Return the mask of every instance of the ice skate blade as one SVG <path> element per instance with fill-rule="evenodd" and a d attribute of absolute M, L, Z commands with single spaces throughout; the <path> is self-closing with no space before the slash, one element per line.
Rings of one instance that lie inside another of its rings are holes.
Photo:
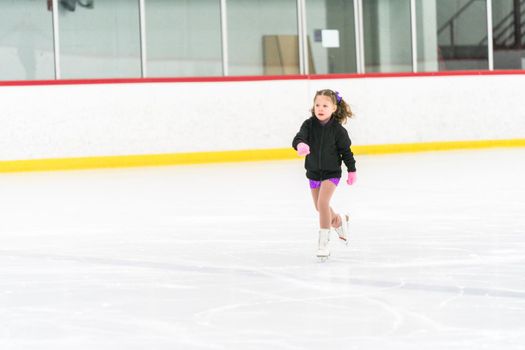
<path fill-rule="evenodd" d="M 319 260 L 319 262 L 325 262 L 327 261 L 329 256 L 317 256 L 317 257 Z"/>
<path fill-rule="evenodd" d="M 329 259 L 330 253 L 322 252 L 318 252 L 316 256 L 317 256 L 317 258 L 322 262 L 324 262 Z"/>

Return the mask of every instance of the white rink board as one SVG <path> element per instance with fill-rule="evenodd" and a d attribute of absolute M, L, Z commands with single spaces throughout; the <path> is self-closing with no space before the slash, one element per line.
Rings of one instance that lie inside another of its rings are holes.
<path fill-rule="evenodd" d="M 477 76 L 399 77 L 316 80 L 287 80 L 265 81 L 72 85 L 0 87 L 0 160 L 171 153 L 278 148 L 290 147 L 292 139 L 303 120 L 308 117 L 315 91 L 324 88 L 339 90 L 352 106 L 358 117 L 347 125 L 354 144 L 364 145 L 445 141 L 485 140 L 525 138 L 525 88 L 525 75 L 484 75 Z"/>

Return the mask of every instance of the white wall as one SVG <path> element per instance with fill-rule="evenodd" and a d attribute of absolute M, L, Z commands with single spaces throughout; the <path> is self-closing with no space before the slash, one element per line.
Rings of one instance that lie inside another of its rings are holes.
<path fill-rule="evenodd" d="M 416 8 L 418 12 L 417 17 L 417 34 L 418 62 L 418 71 L 438 71 L 439 69 L 438 61 L 437 24 L 437 7 L 436 0 L 417 2 Z"/>
<path fill-rule="evenodd" d="M 410 71 L 412 67 L 411 40 L 410 27 L 410 8 L 408 2 L 393 2 L 389 0 L 381 0 L 378 4 L 378 31 L 377 38 L 379 42 L 379 71 L 382 72 Z"/>
<path fill-rule="evenodd" d="M 221 76 L 222 72 L 220 6 L 220 2 L 215 0 L 203 0 L 195 1 L 187 0 L 181 1 L 149 0 L 145 2 L 146 24 L 147 63 L 147 73 L 149 77 L 184 76 Z"/>
<path fill-rule="evenodd" d="M 1 0 L 0 5 L 0 80 L 8 80 L 25 79 L 29 80 L 40 79 L 54 79 L 52 20 L 51 12 L 47 11 L 47 1 L 29 0 L 22 1 L 12 0 Z"/>
<path fill-rule="evenodd" d="M 462 76 L 341 79 L 187 83 L 160 83 L 34 86 L 0 86 L 0 160 L 167 153 L 244 149 L 289 148 L 291 141 L 303 120 L 308 118 L 314 92 L 322 87 L 339 90 L 358 116 L 347 124 L 354 145 L 463 140 L 481 140 L 525 138 L 525 90 L 518 88 L 525 85 L 525 75 L 500 75 L 495 76 Z"/>
<path fill-rule="evenodd" d="M 319 29 L 334 29 L 328 19 L 326 4 L 324 0 L 317 0 L 313 1 L 308 1 L 306 8 L 306 18 L 308 30 L 307 33 L 310 47 L 312 54 L 312 58 L 314 65 L 316 74 L 329 74 L 329 68 L 328 49 L 322 46 L 322 42 L 316 42 L 314 32 Z"/>
<path fill-rule="evenodd" d="M 293 0 L 261 0 L 255 1 L 229 0 L 227 3 L 227 13 L 228 21 L 227 25 L 228 37 L 229 65 L 229 73 L 232 75 L 262 75 L 264 71 L 263 56 L 263 43 L 262 39 L 264 35 L 297 35 L 298 28 L 297 21 L 297 3 Z"/>

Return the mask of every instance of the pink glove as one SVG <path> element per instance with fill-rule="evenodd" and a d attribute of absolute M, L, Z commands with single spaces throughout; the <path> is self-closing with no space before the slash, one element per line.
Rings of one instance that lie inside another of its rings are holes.
<path fill-rule="evenodd" d="M 349 185 L 353 185 L 356 181 L 356 172 L 349 172 L 348 175 L 347 184 Z"/>
<path fill-rule="evenodd" d="M 310 153 L 310 149 L 308 145 L 305 143 L 302 142 L 297 145 L 297 151 L 299 156 L 305 156 L 309 154 Z"/>

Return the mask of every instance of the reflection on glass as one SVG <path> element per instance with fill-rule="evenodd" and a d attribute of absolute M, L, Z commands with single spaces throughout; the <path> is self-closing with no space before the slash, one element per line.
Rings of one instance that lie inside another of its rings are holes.
<path fill-rule="evenodd" d="M 48 10 L 45 2 L 13 0 L 1 0 L 0 5 L 0 80 L 29 80 L 54 79 L 54 60 L 53 39 L 52 12 Z"/>
<path fill-rule="evenodd" d="M 365 72 L 409 72 L 413 69 L 412 65 L 410 11 L 410 0 L 365 0 L 363 3 L 363 14 L 365 62 Z"/>
<path fill-rule="evenodd" d="M 488 60 L 486 4 L 486 0 L 417 0 L 416 5 L 417 16 L 418 58 L 418 71 L 473 70 L 488 69 Z"/>
<path fill-rule="evenodd" d="M 336 73 L 354 73 L 357 71 L 356 60 L 356 50 L 354 16 L 354 4 L 353 0 L 307 0 L 306 3 L 308 41 L 310 57 L 310 66 L 309 73 L 325 74 Z"/>
<path fill-rule="evenodd" d="M 525 2 L 512 0 L 499 0 L 492 3 L 493 13 L 493 36 L 494 58 L 494 69 L 525 69 Z"/>
<path fill-rule="evenodd" d="M 299 56 L 297 14 L 297 0 L 270 0 L 266 1 L 248 0 L 227 0 L 228 29 L 229 75 L 272 75 L 299 74 Z"/>
<path fill-rule="evenodd" d="M 220 3 L 216 0 L 185 1 L 181 0 L 146 0 L 146 6 L 147 70 L 148 76 L 213 76 L 222 75 L 221 31 L 220 16 Z"/>
<path fill-rule="evenodd" d="M 98 78 L 141 77 L 140 52 L 139 1 L 119 0 L 92 1 L 87 0 L 77 1 L 71 0 L 77 6 L 73 7 L 61 2 L 59 15 L 60 27 L 60 46 L 61 74 L 62 78 Z"/>

